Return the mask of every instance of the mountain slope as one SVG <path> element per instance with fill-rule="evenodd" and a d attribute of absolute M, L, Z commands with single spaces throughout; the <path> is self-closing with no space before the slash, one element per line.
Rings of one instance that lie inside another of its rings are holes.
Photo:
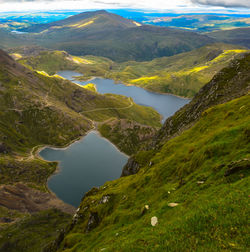
<path fill-rule="evenodd" d="M 28 45 L 32 44 L 32 42 L 31 40 L 24 37 L 20 34 L 18 36 L 5 29 L 0 28 L 0 37 L 1 39 L 0 44 L 0 48 L 5 49 L 12 47 L 16 47 L 21 46 L 25 44 Z"/>
<path fill-rule="evenodd" d="M 119 64 L 113 64 L 111 69 L 106 75 L 106 77 L 110 78 L 130 84 L 142 87 L 152 91 L 174 94 L 187 97 L 193 97 L 199 90 L 205 84 L 219 71 L 224 67 L 228 65 L 231 60 L 238 57 L 247 52 L 244 48 L 226 44 L 218 43 L 208 45 L 194 50 L 169 57 L 164 57 L 145 62 L 126 62 Z"/>
<path fill-rule="evenodd" d="M 129 176 L 110 182 L 99 188 L 94 188 L 85 195 L 79 208 L 66 231 L 61 233 L 56 242 L 50 245 L 45 251 L 146 251 L 197 251 L 246 250 L 248 246 L 248 221 L 249 209 L 247 204 L 248 198 L 248 192 L 250 159 L 249 152 L 250 98 L 247 93 L 249 89 L 249 72 L 247 79 L 245 69 L 249 70 L 250 54 L 241 59 L 234 61 L 230 66 L 221 72 L 207 85 L 200 92 L 197 97 L 208 97 L 208 103 L 203 99 L 196 99 L 196 106 L 201 108 L 204 112 L 193 118 L 193 126 L 186 130 L 182 128 L 180 134 L 168 141 L 163 140 L 163 145 L 158 149 L 153 148 L 138 154 L 141 166 L 137 174 Z M 159 140 L 165 135 L 158 135 Z M 231 91 L 225 91 L 229 86 Z M 175 125 L 169 125 L 174 129 Z"/>
<path fill-rule="evenodd" d="M 202 88 L 200 90 L 191 101 L 191 102 L 180 109 L 171 117 L 167 119 L 162 127 L 152 139 L 151 145 L 150 143 L 147 149 L 160 149 L 164 143 L 172 138 L 177 136 L 190 127 L 199 120 L 205 110 L 211 107 L 231 100 L 247 94 L 250 89 L 250 75 L 249 71 L 250 63 L 250 54 L 248 53 L 240 59 L 233 60 L 228 67 L 225 68 L 215 75 L 211 81 Z M 123 170 L 123 176 L 124 176 L 136 173 L 144 164 L 140 164 L 140 153 L 135 154 L 137 155 L 131 157 Z"/>
<path fill-rule="evenodd" d="M 127 19 L 115 14 L 107 12 L 108 11 L 102 10 L 98 10 L 100 11 L 95 11 L 85 12 L 75 15 L 65 19 L 49 23 L 43 24 L 34 25 L 27 28 L 22 29 L 22 31 L 27 32 L 34 33 L 38 33 L 46 31 L 50 32 L 54 29 L 58 29 L 67 27 L 76 28 L 76 32 L 79 28 L 84 28 L 92 19 L 94 25 L 94 29 L 99 29 L 97 30 L 101 31 L 101 28 L 105 27 L 107 29 L 123 29 L 131 27 L 135 27 L 140 24 L 137 24 L 132 20 Z M 98 20 L 96 20 L 97 18 L 98 16 Z"/>
<path fill-rule="evenodd" d="M 47 162 L 39 158 L 37 154 L 39 147 L 46 145 L 51 145 L 61 147 L 65 146 L 85 135 L 88 130 L 93 129 L 95 123 L 101 123 L 109 119 L 114 118 L 118 121 L 122 119 L 131 121 L 140 125 L 148 125 L 156 127 L 160 125 L 160 115 L 153 109 L 137 105 L 130 99 L 117 95 L 101 95 L 96 92 L 76 85 L 57 76 L 50 76 L 44 72 L 36 72 L 26 68 L 15 61 L 6 53 L 0 49 L 0 181 L 0 251 L 41 251 L 41 247 L 55 238 L 58 232 L 71 219 L 70 215 L 62 212 L 73 214 L 74 208 L 64 203 L 53 194 L 49 192 L 46 186 L 48 177 L 55 171 L 57 166 L 57 162 Z M 55 211 L 51 208 L 61 209 Z"/>
<path fill-rule="evenodd" d="M 244 46 L 248 48 L 250 48 L 250 28 L 238 28 L 236 29 L 226 30 L 218 31 L 207 33 L 208 36 L 217 40 L 217 41 L 221 41 L 227 43 Z"/>
<path fill-rule="evenodd" d="M 93 55 L 107 57 L 116 61 L 141 60 L 150 60 L 157 57 L 168 56 L 191 50 L 209 43 L 213 42 L 213 40 L 205 36 L 190 32 L 171 29 L 147 26 L 142 26 L 140 27 L 124 29 L 118 31 L 114 30 L 110 31 L 105 29 L 99 32 L 94 33 L 91 28 L 77 32 L 70 30 L 62 32 L 59 29 L 48 34 L 36 35 L 36 42 L 42 46 L 54 49 L 64 50 L 73 55 Z M 87 31 L 90 30 L 91 34 Z"/>
<path fill-rule="evenodd" d="M 87 131 L 94 128 L 94 122 L 102 122 L 112 118 L 121 119 L 127 119 L 140 124 L 144 124 L 156 127 L 160 125 L 160 115 L 152 109 L 134 104 L 131 100 L 123 96 L 111 95 L 101 95 L 97 93 L 78 86 L 61 78 L 31 71 L 16 62 L 7 54 L 0 50 L 0 104 L 1 108 L 0 117 L 0 165 L 1 169 L 0 176 L 0 206 L 20 211 L 29 212 L 35 210 L 44 209 L 57 206 L 49 201 L 57 202 L 55 196 L 49 194 L 46 186 L 47 178 L 56 170 L 56 163 L 52 162 L 48 163 L 38 158 L 36 152 L 38 148 L 45 145 L 64 146 L 86 134 Z M 5 217 L 6 212 L 0 210 L 0 218 Z M 66 205 L 61 207 L 59 201 L 58 208 L 66 209 Z"/>
<path fill-rule="evenodd" d="M 26 31 L 37 32 L 25 34 L 26 38 L 29 38 L 38 45 L 56 50 L 64 50 L 71 54 L 80 56 L 85 55 L 91 55 L 107 57 L 116 61 L 139 60 L 150 60 L 156 57 L 168 56 L 194 49 L 213 42 L 213 39 L 203 35 L 187 31 L 178 30 L 139 24 L 135 21 L 126 19 L 114 14 L 109 13 L 105 11 L 95 11 L 91 12 L 82 13 L 64 20 L 59 21 L 48 24 L 43 24 L 28 28 Z"/>
<path fill-rule="evenodd" d="M 55 51 L 32 47 L 23 47 L 11 49 L 9 51 L 13 57 L 17 58 L 18 62 L 31 69 L 47 72 L 49 74 L 54 74 L 58 71 L 63 70 L 74 70 L 83 73 L 82 80 L 86 80 L 96 76 L 113 79 L 117 81 L 142 87 L 151 91 L 166 93 L 171 93 L 177 95 L 188 97 L 192 97 L 198 92 L 200 88 L 208 82 L 216 73 L 229 64 L 231 60 L 242 56 L 247 50 L 238 46 L 220 43 L 215 43 L 184 53 L 168 57 L 157 58 L 151 61 L 141 62 L 130 61 L 122 63 L 118 63 L 105 58 L 94 56 L 89 56 L 79 57 L 70 55 L 63 51 Z"/>

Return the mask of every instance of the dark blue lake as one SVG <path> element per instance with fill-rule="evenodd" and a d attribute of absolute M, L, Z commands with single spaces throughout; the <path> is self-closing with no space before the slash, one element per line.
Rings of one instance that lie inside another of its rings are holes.
<path fill-rule="evenodd" d="M 96 131 L 90 131 L 85 137 L 66 148 L 62 149 L 46 148 L 39 153 L 42 158 L 48 161 L 59 161 L 59 171 L 48 180 L 48 188 L 52 191 L 61 199 L 65 202 L 77 207 L 79 204 L 83 195 L 93 187 L 103 185 L 105 182 L 116 179 L 121 176 L 122 169 L 129 157 L 122 153 L 112 144 L 107 140 L 99 135 Z"/>
<path fill-rule="evenodd" d="M 89 83 L 93 83 L 97 86 L 97 91 L 102 94 L 109 93 L 124 95 L 133 98 L 134 102 L 140 105 L 148 106 L 152 107 L 159 113 L 163 116 L 163 122 L 167 118 L 172 115 L 180 108 L 189 102 L 189 100 L 172 95 L 168 94 L 160 94 L 151 92 L 139 87 L 133 86 L 127 86 L 121 83 L 116 84 L 114 80 L 108 79 L 96 78 L 92 80 L 87 82 L 74 80 L 73 76 L 79 76 L 83 75 L 73 71 L 61 71 L 56 73 L 65 78 L 73 81 L 81 85 L 85 85 Z"/>
<path fill-rule="evenodd" d="M 122 170 L 129 157 L 122 153 L 112 144 L 107 140 L 103 138 L 95 131 L 91 131 L 82 139 L 72 144 L 68 147 L 64 149 L 45 148 L 40 153 L 41 157 L 49 161 L 59 161 L 59 172 L 52 176 L 48 181 L 48 188 L 52 191 L 61 199 L 65 202 L 77 207 L 85 193 L 95 186 L 99 186 L 108 181 L 116 179 L 120 177 Z M 189 100 L 180 98 L 172 95 L 159 94 L 147 91 L 141 88 L 134 86 L 128 86 L 121 84 L 117 84 L 112 80 L 108 79 L 96 78 L 90 81 L 84 82 L 74 80 L 73 76 L 80 76 L 81 74 L 71 71 L 63 71 L 56 73 L 79 84 L 84 85 L 91 83 L 95 84 L 99 93 L 103 94 L 108 93 L 119 94 L 131 97 L 138 104 L 152 107 L 162 115 L 164 120 L 175 113 L 182 106 L 189 102 Z"/>

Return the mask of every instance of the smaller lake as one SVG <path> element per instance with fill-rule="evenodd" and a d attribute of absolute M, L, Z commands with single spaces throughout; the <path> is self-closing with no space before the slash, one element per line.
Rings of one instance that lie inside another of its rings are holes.
<path fill-rule="evenodd" d="M 48 188 L 52 191 L 63 201 L 76 207 L 80 204 L 83 195 L 93 187 L 100 186 L 109 181 L 119 178 L 121 174 L 123 166 L 125 165 L 129 157 L 120 152 L 114 145 L 104 138 L 99 135 L 97 131 L 91 131 L 83 138 L 64 149 L 46 148 L 39 153 L 42 158 L 48 161 L 59 161 L 59 172 L 54 175 L 52 175 L 48 181 Z"/>
<path fill-rule="evenodd" d="M 80 81 L 74 80 L 74 76 L 82 76 L 82 74 L 72 71 L 59 71 L 57 74 L 65 78 L 81 85 L 85 85 L 89 83 L 94 83 L 96 86 L 98 92 L 102 94 L 109 93 L 122 95 L 133 98 L 134 102 L 140 105 L 148 106 L 152 107 L 159 113 L 163 116 L 163 121 L 172 115 L 179 109 L 189 102 L 191 100 L 178 97 L 173 95 L 167 94 L 160 94 L 148 91 L 142 88 L 134 86 L 127 86 L 120 83 L 116 84 L 115 81 L 110 79 L 96 78 L 90 81 Z"/>

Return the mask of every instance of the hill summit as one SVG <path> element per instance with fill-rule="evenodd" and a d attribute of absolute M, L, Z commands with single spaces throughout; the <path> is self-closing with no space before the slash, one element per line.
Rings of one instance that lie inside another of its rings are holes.
<path fill-rule="evenodd" d="M 34 44 L 53 49 L 66 51 L 71 54 L 80 56 L 87 55 L 103 56 L 119 62 L 123 61 L 134 60 L 140 61 L 151 60 L 156 57 L 169 56 L 191 50 L 214 42 L 214 39 L 194 32 L 180 30 L 141 24 L 135 21 L 124 18 L 118 15 L 103 10 L 99 11 L 85 12 L 70 17 L 66 19 L 46 24 L 35 25 L 21 31 L 29 32 L 25 35 L 28 41 L 32 40 Z"/>
<path fill-rule="evenodd" d="M 122 29 L 140 26 L 142 25 L 132 20 L 127 19 L 115 14 L 108 12 L 104 10 L 100 10 L 98 11 L 93 11 L 85 12 L 69 17 L 65 19 L 45 24 L 40 24 L 29 27 L 22 30 L 23 31 L 33 33 L 47 32 L 51 32 L 58 29 L 76 29 L 76 31 L 79 29 L 84 29 L 90 25 L 94 32 L 99 30 L 101 32 L 103 28 L 112 30 L 115 29 Z"/>

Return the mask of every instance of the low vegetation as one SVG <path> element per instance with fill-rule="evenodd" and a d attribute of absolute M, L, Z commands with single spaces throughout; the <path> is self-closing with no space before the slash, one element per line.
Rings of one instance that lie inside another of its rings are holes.
<path fill-rule="evenodd" d="M 19 58 L 18 62 L 32 69 L 46 72 L 49 74 L 54 74 L 60 70 L 76 70 L 84 75 L 76 78 L 80 80 L 86 80 L 95 76 L 114 79 L 129 85 L 135 85 L 155 92 L 168 93 L 190 98 L 196 94 L 202 86 L 212 79 L 212 77 L 224 67 L 228 65 L 232 59 L 240 57 L 249 50 L 236 46 L 218 43 L 210 45 L 188 52 L 169 57 L 156 58 L 152 61 L 140 62 L 131 61 L 122 63 L 117 63 L 105 58 L 92 56 L 76 57 L 61 51 L 43 51 L 38 55 L 32 56 L 23 54 L 22 58 Z M 18 48 L 12 51 L 13 55 L 17 53 L 22 56 L 22 50 Z"/>
<path fill-rule="evenodd" d="M 62 50 L 74 55 L 80 56 L 91 55 L 105 57 L 118 62 L 122 62 L 130 60 L 135 60 L 140 61 L 151 60 L 158 57 L 169 56 L 188 51 L 205 45 L 214 42 L 214 39 L 204 35 L 188 31 L 145 25 L 140 25 L 132 20 L 126 19 L 118 15 L 103 11 L 92 11 L 78 14 L 62 20 L 45 24 L 40 24 L 28 27 L 22 30 L 27 33 L 8 36 L 11 34 L 5 34 L 8 38 L 9 44 L 4 42 L 0 41 L 0 46 L 7 48 L 24 45 L 37 45 L 55 50 Z"/>
<path fill-rule="evenodd" d="M 224 30 L 207 33 L 208 36 L 222 42 L 227 43 L 244 46 L 248 48 L 250 48 L 250 29 L 249 27 L 245 27 L 243 28 L 239 28 Z"/>
<path fill-rule="evenodd" d="M 164 249 L 169 251 L 196 250 L 218 251 L 223 250 L 245 250 L 249 246 L 248 231 L 248 217 L 249 213 L 247 187 L 249 183 L 249 125 L 249 96 L 244 96 L 229 102 L 206 110 L 199 122 L 179 136 L 169 141 L 158 151 L 151 150 L 141 154 L 143 165 L 137 174 L 107 183 L 99 189 L 92 189 L 84 198 L 73 224 L 58 248 L 58 251 L 99 251 L 103 249 L 110 251 L 144 250 L 157 251 Z M 150 221 L 153 216 L 157 217 L 158 223 L 154 228 Z M 105 196 L 109 198 L 108 202 L 101 203 Z M 147 204 L 149 209 L 144 209 Z"/>
<path fill-rule="evenodd" d="M 55 209 L 49 209 L 51 210 L 42 211 L 31 216 L 27 216 L 18 222 L 8 226 L 7 228 L 0 227 L 1 234 L 0 241 L 0 251 L 5 251 L 18 252 L 23 251 L 28 252 L 41 251 L 48 243 L 53 241 L 58 234 L 64 229 L 66 225 L 70 223 L 71 217 L 70 215 Z"/>
<path fill-rule="evenodd" d="M 130 84 L 142 87 L 155 92 L 168 93 L 186 97 L 193 97 L 199 90 L 203 86 L 212 79 L 212 77 L 224 67 L 228 65 L 231 60 L 240 56 L 248 51 L 235 46 L 223 44 L 215 44 L 207 46 L 189 52 L 169 57 L 165 57 L 146 62 L 129 62 L 113 66 L 107 77 Z"/>
<path fill-rule="evenodd" d="M 218 74 L 206 85 L 201 89 L 192 102 L 184 107 L 173 116 L 168 119 L 161 130 L 157 133 L 153 142 L 129 160 L 123 171 L 127 170 L 120 179 L 105 183 L 101 188 L 94 188 L 84 196 L 79 209 L 66 230 L 62 232 L 56 241 L 48 246 L 45 251 L 162 251 L 180 251 L 187 250 L 197 251 L 246 250 L 249 246 L 248 229 L 248 222 L 249 208 L 247 204 L 248 199 L 249 169 L 250 160 L 249 151 L 249 126 L 250 120 L 249 93 L 249 54 L 240 59 L 235 60 Z"/>
<path fill-rule="evenodd" d="M 46 185 L 48 177 L 56 170 L 56 162 L 46 162 L 38 158 L 36 154 L 40 146 L 49 145 L 62 147 L 85 135 L 87 131 L 94 128 L 95 121 L 101 123 L 112 118 L 130 120 L 134 123 L 145 124 L 149 127 L 160 127 L 160 116 L 154 109 L 137 105 L 129 98 L 117 95 L 99 95 L 92 84 L 84 88 L 57 76 L 53 76 L 42 70 L 35 71 L 28 69 L 16 62 L 5 52 L 0 51 L 0 104 L 1 108 L 0 119 L 0 205 L 6 205 L 6 199 L 4 190 L 9 190 L 9 196 L 15 200 L 15 193 L 21 197 L 15 187 L 19 183 L 31 189 L 33 194 L 38 197 L 30 197 L 28 203 L 33 207 L 42 200 L 38 195 L 43 190 L 45 201 L 50 199 Z M 56 235 L 66 223 L 70 217 L 56 211 L 41 212 L 34 216 L 29 213 L 24 198 L 21 204 L 7 202 L 10 207 L 9 209 L 0 208 L 0 250 L 7 251 L 40 251 L 43 245 L 54 239 Z M 25 212 L 19 215 L 15 212 L 10 220 L 8 219 L 11 209 L 20 209 Z M 6 185 L 12 185 L 13 187 L 4 188 Z M 26 240 L 30 236 L 32 240 Z"/>
<path fill-rule="evenodd" d="M 100 131 L 101 135 L 108 139 L 112 142 L 122 151 L 129 155 L 131 155 L 135 153 L 145 145 L 155 134 L 157 130 L 156 125 L 153 127 L 133 122 L 134 121 L 123 119 L 119 120 L 115 119 L 110 120 L 105 122 L 99 125 L 98 130 Z"/>

